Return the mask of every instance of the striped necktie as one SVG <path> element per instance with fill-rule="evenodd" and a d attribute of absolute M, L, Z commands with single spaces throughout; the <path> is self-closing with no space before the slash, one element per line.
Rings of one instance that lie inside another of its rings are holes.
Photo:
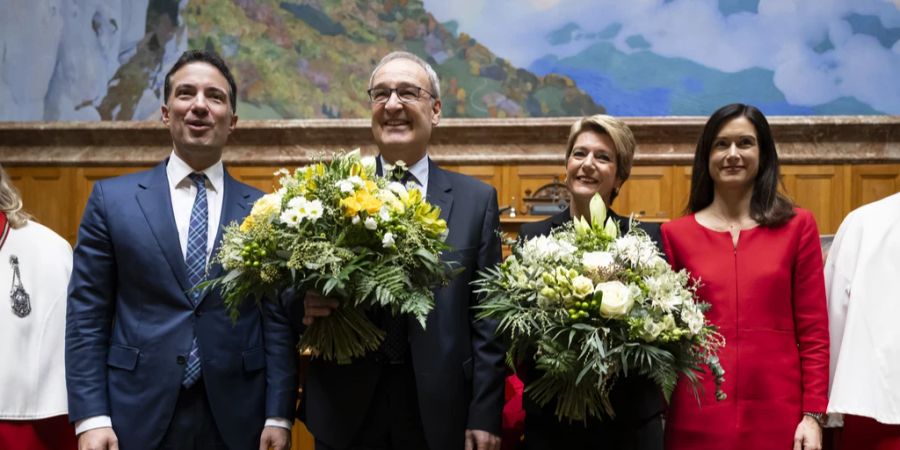
<path fill-rule="evenodd" d="M 189 177 L 196 187 L 197 192 L 191 212 L 185 261 L 188 275 L 188 281 L 192 289 L 205 280 L 208 233 L 208 205 L 206 187 L 206 176 L 201 173 L 192 173 Z M 192 386 L 201 377 L 201 366 L 199 348 L 195 332 L 187 359 L 182 384 L 185 388 Z M 193 305 L 197 307 L 201 294 L 201 290 L 192 290 L 189 294 Z"/>

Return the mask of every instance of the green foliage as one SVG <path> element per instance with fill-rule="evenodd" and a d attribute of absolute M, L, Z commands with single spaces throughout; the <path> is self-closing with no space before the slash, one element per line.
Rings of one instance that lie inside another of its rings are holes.
<path fill-rule="evenodd" d="M 261 301 L 267 298 L 276 299 L 281 291 L 291 287 L 300 293 L 312 290 L 341 301 L 333 315 L 315 320 L 302 337 L 301 346 L 312 349 L 315 356 L 344 363 L 378 348 L 384 334 L 366 318 L 365 311 L 374 308 L 387 309 L 392 315 L 411 314 L 423 327 L 435 303 L 432 288 L 447 284 L 455 272 L 439 256 L 447 247 L 444 241 L 447 232 L 446 223 L 439 216 L 439 209 L 427 203 L 421 190 L 374 177 L 374 159 L 362 159 L 356 151 L 288 173 L 281 170 L 280 189 L 259 199 L 243 223 L 227 225 L 220 251 L 215 258 L 226 270 L 225 275 L 203 286 L 220 288 L 232 318 L 246 299 Z"/>
<path fill-rule="evenodd" d="M 617 377 L 638 374 L 653 380 L 669 398 L 680 374 L 696 385 L 699 381 L 697 372 L 703 364 L 711 370 L 719 387 L 724 380 L 724 373 L 715 355 L 725 342 L 703 315 L 710 305 L 696 301 L 696 284 L 683 272 L 674 272 L 660 255 L 650 238 L 633 223 L 628 234 L 620 237 L 617 227 L 607 222 L 604 209 L 599 202 L 592 212 L 592 222 L 579 221 L 513 247 L 513 254 L 499 266 L 483 271 L 475 282 L 482 301 L 477 307 L 477 317 L 497 319 L 499 332 L 509 338 L 510 348 L 506 359 L 510 364 L 534 359 L 539 376 L 525 388 L 541 406 L 556 400 L 556 414 L 561 420 L 578 421 L 615 414 L 609 402 L 609 391 Z M 722 391 L 717 388 L 717 396 L 724 399 Z"/>

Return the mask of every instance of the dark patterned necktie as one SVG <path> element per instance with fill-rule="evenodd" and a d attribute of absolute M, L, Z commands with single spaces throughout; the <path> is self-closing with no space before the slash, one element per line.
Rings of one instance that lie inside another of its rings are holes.
<path fill-rule="evenodd" d="M 389 311 L 385 310 L 383 318 L 383 324 L 386 334 L 380 350 L 390 364 L 399 364 L 404 362 L 408 351 L 408 314 L 403 314 L 396 316 L 392 316 Z M 405 186 L 411 182 L 420 185 L 418 179 L 408 170 L 400 166 L 394 166 L 390 173 L 390 178 L 395 181 L 398 181 Z"/>
<path fill-rule="evenodd" d="M 208 206 L 206 186 L 206 175 L 198 173 L 192 173 L 189 177 L 197 188 L 197 192 L 191 212 L 185 261 L 188 275 L 188 281 L 192 289 L 205 280 L 206 268 L 206 257 L 208 238 Z M 187 388 L 195 384 L 201 375 L 201 366 L 199 350 L 196 334 L 194 334 L 190 351 L 188 355 L 182 385 Z M 195 308 L 200 300 L 201 290 L 193 290 L 188 293 Z"/>

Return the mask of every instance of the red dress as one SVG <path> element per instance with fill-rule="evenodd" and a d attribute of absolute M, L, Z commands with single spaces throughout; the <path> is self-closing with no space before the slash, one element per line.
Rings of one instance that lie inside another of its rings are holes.
<path fill-rule="evenodd" d="M 795 431 L 804 411 L 824 412 L 827 405 L 829 358 L 829 341 L 822 258 L 815 220 L 809 212 L 798 208 L 796 216 L 780 227 L 758 227 L 742 231 L 735 248 L 730 233 L 714 231 L 699 225 L 693 214 L 662 225 L 663 247 L 675 270 L 687 269 L 693 278 L 701 278 L 700 298 L 713 306 L 706 315 L 727 340 L 719 355 L 725 374 L 724 390 L 728 399 L 716 402 L 714 384 L 710 375 L 704 375 L 699 406 L 688 381 L 680 380 L 673 394 L 666 423 L 666 447 L 670 450 L 692 450 L 715 449 L 745 450 L 790 449 Z"/>

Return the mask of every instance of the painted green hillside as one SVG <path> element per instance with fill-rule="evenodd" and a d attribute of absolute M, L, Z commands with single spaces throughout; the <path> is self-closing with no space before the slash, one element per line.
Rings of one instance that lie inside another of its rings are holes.
<path fill-rule="evenodd" d="M 445 117 L 504 117 L 577 116 L 601 112 L 605 109 L 596 103 L 569 78 L 553 74 L 540 77 L 524 69 L 514 67 L 464 33 L 458 35 L 427 12 L 421 0 L 320 0 L 316 1 L 242 0 L 200 0 L 190 2 L 182 12 L 182 20 L 189 32 L 189 47 L 214 49 L 223 55 L 234 70 L 239 86 L 239 113 L 242 118 L 360 118 L 369 116 L 369 104 L 365 93 L 370 72 L 380 57 L 394 50 L 408 50 L 428 60 L 436 69 L 441 79 L 441 95 Z"/>

